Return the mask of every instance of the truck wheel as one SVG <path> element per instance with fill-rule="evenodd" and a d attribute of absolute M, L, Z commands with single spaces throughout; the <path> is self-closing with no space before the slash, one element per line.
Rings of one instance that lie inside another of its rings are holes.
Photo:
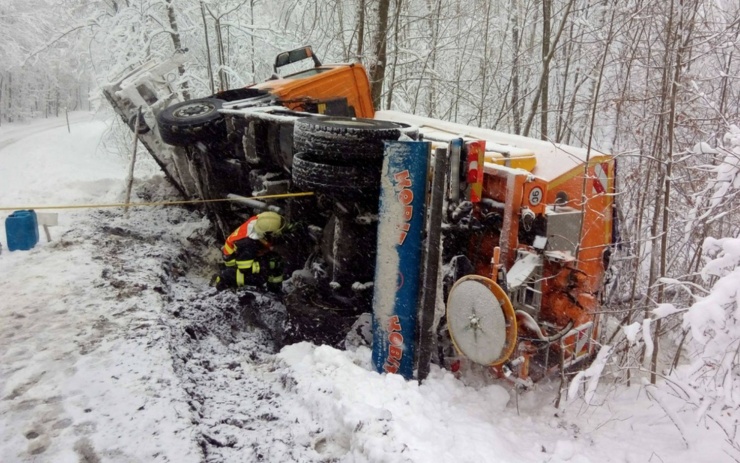
<path fill-rule="evenodd" d="M 319 156 L 323 160 L 357 164 L 368 161 L 382 160 L 384 148 L 383 142 L 387 140 L 398 140 L 402 134 L 415 138 L 418 134 L 418 130 L 407 125 L 386 121 L 370 119 L 335 117 L 307 117 L 296 120 L 294 128 L 294 148 L 296 152 L 302 152 Z"/>
<path fill-rule="evenodd" d="M 185 146 L 194 142 L 223 141 L 226 136 L 225 118 L 217 111 L 223 106 L 223 100 L 212 98 L 203 98 L 175 104 L 163 110 L 157 117 L 157 121 L 161 138 L 165 143 L 176 146 Z"/>
<path fill-rule="evenodd" d="M 129 119 L 128 124 L 131 130 L 137 134 L 142 135 L 148 133 L 150 130 L 150 128 L 142 116 L 139 121 L 137 126 L 136 122 L 137 116 L 135 115 Z"/>
<path fill-rule="evenodd" d="M 367 163 L 361 166 L 357 165 L 349 166 L 338 163 L 306 153 L 296 153 L 293 158 L 292 177 L 293 182 L 296 186 L 305 190 L 328 195 L 343 199 L 360 199 L 364 197 L 373 198 L 376 202 L 380 184 L 381 166 L 376 163 Z"/>

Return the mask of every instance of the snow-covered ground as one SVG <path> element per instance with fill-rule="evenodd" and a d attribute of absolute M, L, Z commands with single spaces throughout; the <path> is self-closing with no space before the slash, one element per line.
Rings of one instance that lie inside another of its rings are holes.
<path fill-rule="evenodd" d="M 211 225 L 198 211 L 175 207 L 132 208 L 127 218 L 120 208 L 60 210 L 50 243 L 43 236 L 34 250 L 9 252 L 4 232 L 0 237 L 4 249 L 0 257 L 0 461 L 78 462 L 221 461 L 315 462 L 728 462 L 737 461 L 724 435 L 709 423 L 697 425 L 680 401 L 664 393 L 659 406 L 642 387 L 612 388 L 605 379 L 590 405 L 573 398 L 558 410 L 553 407 L 559 383 L 546 381 L 518 395 L 505 384 L 494 382 L 481 371 L 470 370 L 463 381 L 433 366 L 430 378 L 421 385 L 372 371 L 368 347 L 345 351 L 300 342 L 275 353 L 268 334 L 252 325 L 252 312 L 275 302 L 243 293 L 215 293 L 206 282 L 219 253 L 209 233 Z M 116 203 L 124 198 L 127 160 L 102 148 L 112 119 L 73 113 L 70 134 L 63 119 L 0 127 L 0 206 Z M 174 192 L 144 160 L 136 171 L 135 201 L 172 200 Z M 11 211 L 0 211 L 2 222 Z"/>

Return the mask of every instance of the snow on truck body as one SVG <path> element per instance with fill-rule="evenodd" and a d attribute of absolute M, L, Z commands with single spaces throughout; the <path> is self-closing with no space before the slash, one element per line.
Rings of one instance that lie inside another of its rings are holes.
<path fill-rule="evenodd" d="M 380 173 L 384 142 L 404 135 L 429 141 L 436 147 L 450 148 L 452 168 L 447 174 L 449 195 L 443 221 L 443 259 L 448 269 L 444 295 L 456 291 L 454 283 L 471 274 L 479 275 L 458 288 L 478 282 L 494 297 L 479 307 L 469 297 L 450 298 L 446 315 L 463 324 L 448 329 L 458 351 L 507 373 L 517 364 L 519 379 L 543 375 L 562 352 L 568 365 L 591 356 L 598 325 L 595 315 L 612 242 L 614 177 L 615 165 L 611 156 L 599 152 L 392 111 L 373 111 L 366 71 L 360 64 L 321 65 L 308 47 L 277 56 L 275 69 L 296 59 L 313 58 L 315 67 L 244 88 L 221 92 L 209 98 L 182 102 L 158 71 L 173 72 L 182 59 L 157 67 L 149 64 L 109 87 L 106 92 L 110 102 L 128 124 L 141 106 L 147 131 L 137 131 L 149 150 L 184 195 L 206 199 L 314 190 L 316 197 L 281 201 L 251 201 L 208 209 L 224 235 L 255 208 L 276 208 L 293 220 L 307 221 L 313 233 L 290 251 L 293 268 L 320 269 L 295 273 L 307 280 L 297 286 L 319 288 L 311 297 L 294 296 L 303 310 L 317 302 L 321 309 L 312 318 L 342 311 L 350 321 L 328 321 L 324 328 L 341 332 L 331 340 L 342 341 L 344 330 L 359 312 L 368 311 L 375 261 Z M 490 337 L 479 335 L 486 317 L 499 319 Z M 486 143 L 480 164 L 472 155 Z"/>

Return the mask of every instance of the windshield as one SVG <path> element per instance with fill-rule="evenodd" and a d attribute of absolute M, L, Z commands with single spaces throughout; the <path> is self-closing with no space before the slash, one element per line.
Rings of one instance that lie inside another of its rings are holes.
<path fill-rule="evenodd" d="M 329 70 L 329 68 L 312 68 L 307 70 L 299 72 L 283 77 L 285 79 L 299 79 L 316 75 Z"/>

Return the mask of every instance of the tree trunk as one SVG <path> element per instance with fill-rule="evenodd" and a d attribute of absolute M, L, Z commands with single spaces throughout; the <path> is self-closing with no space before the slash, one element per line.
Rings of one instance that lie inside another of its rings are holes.
<path fill-rule="evenodd" d="M 382 90 L 385 76 L 386 62 L 389 4 L 391 0 L 379 0 L 378 9 L 378 29 L 373 43 L 374 56 L 370 68 L 371 93 L 374 105 L 376 109 L 380 109 Z"/>
<path fill-rule="evenodd" d="M 653 287 L 662 269 L 662 265 L 665 260 L 667 249 L 662 246 L 658 255 L 658 243 L 664 244 L 662 235 L 659 242 L 657 236 L 659 220 L 663 213 L 663 223 L 667 220 L 668 212 L 665 208 L 665 186 L 669 184 L 667 167 L 659 166 L 661 174 L 656 187 L 654 216 L 651 228 L 652 252 L 653 257 L 650 264 L 649 289 Z M 656 138 L 658 142 L 658 148 L 655 153 L 662 154 L 665 122 L 665 102 L 670 98 L 671 88 L 668 71 L 671 66 L 673 51 L 671 47 L 676 46 L 673 28 L 674 2 L 670 2 L 670 12 L 668 16 L 668 23 L 666 29 L 666 45 L 661 90 L 658 134 Z M 653 337 L 654 346 L 650 362 L 650 384 L 655 384 L 657 377 L 657 362 L 659 354 L 659 331 L 662 323 L 658 320 L 655 324 L 655 333 Z M 663 287 L 661 283 L 658 287 L 657 301 L 662 302 L 663 294 Z M 668 139 L 669 146 L 672 146 L 672 140 Z M 657 260 L 658 256 L 660 260 L 660 269 Z"/>
<path fill-rule="evenodd" d="M 543 20 L 542 55 L 543 67 L 543 75 L 540 88 L 541 94 L 541 116 L 540 121 L 541 125 L 540 136 L 541 140 L 547 140 L 548 136 L 549 88 L 549 66 L 550 60 L 547 58 L 550 53 L 550 37 L 551 7 L 551 0 L 542 0 Z"/>
<path fill-rule="evenodd" d="M 512 31 L 512 92 L 511 103 L 513 123 L 513 128 L 514 134 L 521 135 L 521 116 L 519 110 L 519 58 L 520 48 L 519 27 L 518 4 L 517 0 L 510 0 Z"/>
<path fill-rule="evenodd" d="M 358 19 L 358 34 L 357 51 L 357 55 L 358 59 L 361 58 L 364 50 L 364 41 L 365 29 L 364 31 L 365 23 L 365 0 L 360 0 L 359 4 Z"/>
<path fill-rule="evenodd" d="M 254 34 L 250 34 L 251 55 L 250 59 L 251 71 L 252 76 L 250 80 L 255 81 L 256 68 L 255 65 L 255 49 Z M 255 0 L 250 0 L 250 25 L 254 28 L 254 6 Z"/>
<path fill-rule="evenodd" d="M 478 104 L 477 125 L 482 127 L 484 112 L 487 106 L 486 103 L 489 85 L 488 79 L 489 53 L 489 43 L 491 11 L 491 0 L 484 0 L 485 10 L 485 16 L 483 24 L 484 29 L 483 40 L 483 54 L 481 57 L 480 69 L 481 67 L 481 75 L 480 79 L 481 83 L 481 91 L 480 100 Z"/>
<path fill-rule="evenodd" d="M 183 49 L 180 35 L 178 29 L 178 25 L 173 5 L 173 0 L 165 0 L 170 29 L 170 35 L 175 52 L 181 51 Z M 188 101 L 190 98 L 187 81 L 183 80 L 182 84 L 183 94 L 183 98 Z M 178 66 L 178 72 L 181 78 L 185 76 L 185 69 L 183 65 Z"/>
<path fill-rule="evenodd" d="M 391 68 L 391 72 L 390 81 L 388 87 L 388 92 L 386 98 L 386 103 L 385 108 L 390 109 L 391 108 L 393 93 L 395 85 L 395 81 L 399 52 L 400 19 L 403 0 L 395 0 L 395 15 L 393 27 L 394 31 L 394 42 L 393 64 Z"/>
<path fill-rule="evenodd" d="M 438 47 L 440 36 L 441 14 L 442 0 L 437 0 L 435 5 L 433 14 L 429 18 L 430 28 L 432 31 L 432 46 L 429 59 L 433 73 L 430 75 L 427 93 L 427 107 L 426 112 L 429 117 L 436 117 L 438 104 L 437 85 L 438 80 L 436 71 L 438 56 Z"/>
<path fill-rule="evenodd" d="M 681 41 L 685 26 L 684 19 L 685 8 L 681 1 L 679 20 L 676 30 L 675 39 L 676 52 L 674 62 L 674 71 L 671 83 L 668 126 L 667 134 L 668 140 L 668 151 L 666 155 L 666 171 L 663 202 L 663 214 L 661 244 L 660 277 L 667 277 L 667 264 L 669 221 L 670 198 L 672 181 L 674 158 L 673 159 L 675 132 L 677 95 L 679 91 L 679 84 L 681 77 L 682 66 L 684 65 L 683 56 L 688 50 L 692 35 L 695 16 L 698 8 L 697 3 L 693 4 L 693 13 L 689 21 L 685 40 Z M 658 336 L 661 326 L 660 318 L 656 323 L 655 347 L 651 361 L 651 383 L 655 385 L 658 357 Z M 657 304 L 664 303 L 664 284 L 659 284 Z"/>
<path fill-rule="evenodd" d="M 555 138 L 555 142 L 561 143 L 563 138 L 563 132 L 565 125 L 565 110 L 569 76 L 572 61 L 576 59 L 575 55 L 574 24 L 570 23 L 568 39 L 564 45 L 563 54 L 565 58 L 564 70 L 562 72 L 562 83 L 557 105 L 557 118 Z M 573 81 L 575 85 L 577 81 L 577 70 L 576 75 Z"/>
<path fill-rule="evenodd" d="M 3 119 L 2 115 L 6 112 L 3 111 L 3 105 L 4 101 L 3 98 L 4 94 L 3 89 L 5 80 L 5 76 L 3 72 L 1 75 L 0 73 L 0 126 L 2 126 Z"/>
<path fill-rule="evenodd" d="M 538 86 L 538 90 L 532 103 L 531 109 L 523 130 L 523 135 L 528 136 L 538 107 L 540 107 L 539 101 L 542 94 L 541 90 L 545 84 L 546 86 L 545 79 L 550 75 L 545 71 L 549 68 L 549 64 L 553 57 L 558 43 L 567 22 L 575 0 L 570 0 L 566 6 L 563 16 L 554 40 L 550 43 L 550 49 L 548 55 L 544 57 L 543 70 L 541 73 Z"/>
<path fill-rule="evenodd" d="M 727 100 L 728 85 L 730 78 L 731 65 L 733 60 L 734 49 L 731 49 L 727 58 L 725 66 L 723 70 L 721 82 L 721 90 L 719 100 L 719 106 L 718 110 L 721 120 L 725 119 L 725 111 Z M 740 27 L 735 30 L 734 40 L 730 43 L 738 43 L 738 39 L 740 36 Z M 720 127 L 718 131 L 719 132 L 725 127 Z"/>
<path fill-rule="evenodd" d="M 7 119 L 9 123 L 14 122 L 12 111 L 12 106 L 13 101 L 12 99 L 13 95 L 12 80 L 12 73 L 8 73 L 8 86 L 7 84 L 8 93 L 7 99 L 8 103 L 7 108 L 8 106 L 8 117 Z"/>
<path fill-rule="evenodd" d="M 219 77 L 219 91 L 224 91 L 229 89 L 228 76 L 225 70 L 225 50 L 222 33 L 221 22 L 220 17 L 215 19 L 215 28 L 217 43 L 217 54 L 219 62 L 219 69 L 218 73 Z"/>
<path fill-rule="evenodd" d="M 212 66 L 212 62 L 209 38 L 208 33 L 208 25 L 206 20 L 205 11 L 205 7 L 202 1 L 200 2 L 201 8 L 201 12 L 203 24 L 206 49 L 207 64 L 207 68 L 210 86 L 211 94 L 217 93 L 215 91 L 214 77 Z"/>
<path fill-rule="evenodd" d="M 344 62 L 350 61 L 350 50 L 348 49 L 348 45 L 345 41 L 345 33 L 344 10 L 342 4 L 342 0 L 335 0 L 334 7 L 336 10 L 338 18 L 338 32 L 339 40 L 341 44 L 342 48 L 342 57 Z"/>
<path fill-rule="evenodd" d="M 458 52 L 456 62 L 454 78 L 454 100 L 447 111 L 442 118 L 454 122 L 458 122 L 460 107 L 464 100 L 463 107 L 464 108 L 468 99 L 463 97 L 465 83 L 463 81 L 463 77 L 465 62 L 464 57 L 469 56 L 469 43 L 477 39 L 471 34 L 461 34 L 457 37 L 464 41 L 461 45 L 458 43 L 456 47 Z M 455 30 L 462 30 L 467 27 L 467 23 L 462 11 L 461 5 L 458 3 L 454 16 L 455 18 Z"/>

